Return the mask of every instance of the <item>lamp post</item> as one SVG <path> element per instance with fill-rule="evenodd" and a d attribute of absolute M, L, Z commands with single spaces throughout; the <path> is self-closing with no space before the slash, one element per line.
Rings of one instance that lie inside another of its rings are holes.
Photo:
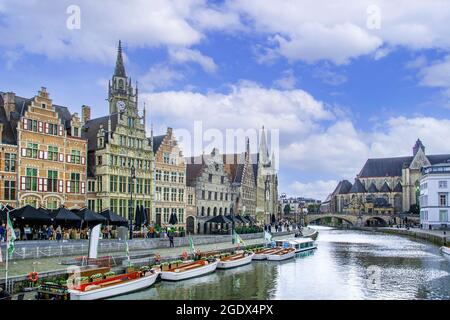
<path fill-rule="evenodd" d="M 130 194 L 129 213 L 129 235 L 130 241 L 133 237 L 133 193 L 134 185 L 135 173 L 135 169 L 134 164 L 131 168 L 130 187 Z"/>

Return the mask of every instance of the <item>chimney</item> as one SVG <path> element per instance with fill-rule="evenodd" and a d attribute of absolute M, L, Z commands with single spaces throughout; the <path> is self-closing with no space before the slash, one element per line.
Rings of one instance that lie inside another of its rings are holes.
<path fill-rule="evenodd" d="M 10 121 L 11 115 L 11 113 L 16 111 L 15 104 L 15 93 L 13 92 L 8 92 L 3 94 L 4 106 L 5 111 L 8 121 Z"/>
<path fill-rule="evenodd" d="M 3 123 L 0 123 L 0 143 L 2 143 L 3 139 L 2 141 L 3 137 L 3 130 L 4 126 Z"/>
<path fill-rule="evenodd" d="M 91 108 L 89 106 L 83 105 L 82 108 L 82 123 L 85 123 L 90 120 L 91 112 Z"/>

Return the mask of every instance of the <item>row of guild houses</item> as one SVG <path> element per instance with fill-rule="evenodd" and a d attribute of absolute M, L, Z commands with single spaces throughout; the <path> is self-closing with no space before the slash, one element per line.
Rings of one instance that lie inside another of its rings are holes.
<path fill-rule="evenodd" d="M 206 231 L 200 226 L 206 217 L 224 214 L 248 214 L 265 223 L 276 209 L 277 189 L 277 176 L 274 170 L 274 161 L 270 159 L 264 130 L 262 130 L 259 154 L 250 154 L 249 146 L 243 154 L 223 155 L 218 163 L 218 152 L 215 148 L 209 157 L 203 156 L 185 158 L 171 128 L 167 128 L 166 134 L 154 136 L 152 128 L 147 135 L 146 122 L 146 110 L 139 111 L 139 91 L 125 71 L 121 45 L 119 41 L 115 70 L 108 87 L 109 114 L 96 118 L 91 118 L 91 107 L 82 105 L 81 115 L 70 113 L 67 107 L 54 104 L 47 89 L 43 87 L 36 96 L 29 98 L 21 97 L 12 92 L 0 92 L 0 202 L 15 207 L 26 205 L 55 209 L 63 205 L 70 209 L 87 207 L 97 212 L 109 209 L 124 217 L 129 217 L 129 212 L 137 207 L 144 208 L 149 221 L 161 226 L 168 225 L 173 215 L 177 216 L 177 226 L 192 233 Z"/>
<path fill-rule="evenodd" d="M 368 159 L 359 173 L 354 180 L 353 184 L 347 180 L 340 181 L 334 190 L 328 197 L 324 203 L 323 211 L 334 213 L 371 213 L 390 214 L 408 212 L 418 212 L 420 189 L 421 168 L 438 163 L 447 163 L 450 159 L 450 154 L 434 155 L 426 155 L 423 143 L 418 139 L 412 149 L 412 156 Z"/>

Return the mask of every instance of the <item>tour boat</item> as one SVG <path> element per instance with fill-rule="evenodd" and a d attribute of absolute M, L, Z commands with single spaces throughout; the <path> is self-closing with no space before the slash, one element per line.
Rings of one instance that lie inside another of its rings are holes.
<path fill-rule="evenodd" d="M 220 259 L 210 259 L 206 260 L 200 260 L 192 262 L 185 263 L 177 267 L 166 270 L 161 271 L 161 279 L 171 281 L 178 281 L 192 278 L 205 275 L 213 272 L 216 270 L 219 260 Z"/>
<path fill-rule="evenodd" d="M 278 252 L 279 251 L 283 249 L 279 247 L 275 247 L 277 248 L 268 248 L 261 251 L 257 252 L 254 254 L 252 259 L 255 260 L 262 260 L 267 259 L 267 255 Z"/>
<path fill-rule="evenodd" d="M 242 252 L 240 253 L 234 254 L 226 257 L 220 258 L 220 260 L 218 263 L 217 268 L 220 269 L 227 269 L 242 266 L 251 263 L 254 253 L 252 252 Z"/>
<path fill-rule="evenodd" d="M 102 299 L 111 297 L 136 291 L 147 288 L 154 284 L 160 272 L 159 271 L 151 270 L 142 275 L 142 273 L 137 271 L 115 276 L 108 279 L 104 279 L 86 284 L 81 285 L 73 289 L 69 289 L 70 300 L 91 300 Z"/>
<path fill-rule="evenodd" d="M 294 248 L 286 248 L 277 252 L 270 254 L 267 255 L 267 260 L 272 261 L 280 261 L 289 259 L 295 257 L 295 255 L 296 253 Z"/>
<path fill-rule="evenodd" d="M 297 239 L 290 239 L 278 240 L 275 242 L 277 246 L 281 247 L 286 248 L 290 247 L 295 249 L 295 253 L 316 249 L 317 247 L 313 239 L 309 238 L 301 238 Z"/>
<path fill-rule="evenodd" d="M 450 247 L 446 246 L 442 246 L 440 249 L 440 250 L 444 255 L 445 256 L 449 258 L 450 258 Z"/>

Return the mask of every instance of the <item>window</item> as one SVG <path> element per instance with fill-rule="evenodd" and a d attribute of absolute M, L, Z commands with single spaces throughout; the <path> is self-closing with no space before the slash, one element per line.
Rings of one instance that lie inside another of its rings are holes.
<path fill-rule="evenodd" d="M 97 176 L 97 190 L 98 192 L 102 192 L 103 190 L 103 177 L 101 176 Z"/>
<path fill-rule="evenodd" d="M 94 211 L 95 211 L 95 200 L 93 199 L 88 199 L 88 209 Z"/>
<path fill-rule="evenodd" d="M 74 127 L 73 130 L 73 135 L 77 137 L 79 136 L 79 128 L 78 127 Z"/>
<path fill-rule="evenodd" d="M 178 196 L 178 201 L 180 202 L 184 202 L 184 189 L 179 189 Z"/>
<path fill-rule="evenodd" d="M 4 196 L 5 200 L 15 200 L 16 196 L 16 182 L 14 181 L 5 180 L 4 187 Z"/>
<path fill-rule="evenodd" d="M 151 180 L 149 179 L 145 179 L 144 193 L 148 195 L 149 193 L 150 195 L 151 190 L 150 185 L 151 187 Z"/>
<path fill-rule="evenodd" d="M 71 153 L 71 163 L 80 164 L 81 162 L 80 151 L 78 150 L 72 150 Z"/>
<path fill-rule="evenodd" d="M 221 184 L 224 184 L 224 178 L 226 177 L 222 176 L 221 177 Z"/>
<path fill-rule="evenodd" d="M 47 189 L 50 192 L 57 192 L 58 188 L 58 172 L 54 170 L 48 170 L 48 174 Z"/>
<path fill-rule="evenodd" d="M 164 191 L 163 196 L 163 200 L 165 201 L 169 201 L 169 195 L 170 191 L 169 193 L 170 189 L 166 187 L 165 187 L 163 191 Z"/>
<path fill-rule="evenodd" d="M 70 191 L 68 192 L 75 193 L 79 193 L 80 191 L 80 174 L 78 173 L 71 173 L 70 184 Z"/>
<path fill-rule="evenodd" d="M 203 199 L 204 201 L 205 197 L 205 190 L 202 190 L 202 195 L 201 199 Z"/>
<path fill-rule="evenodd" d="M 130 117 L 128 117 L 128 127 L 130 128 L 134 127 L 134 119 Z"/>
<path fill-rule="evenodd" d="M 439 181 L 439 188 L 447 188 L 447 181 Z"/>
<path fill-rule="evenodd" d="M 161 201 L 162 193 L 162 188 L 160 187 L 156 187 L 155 194 L 155 200 L 157 201 Z"/>
<path fill-rule="evenodd" d="M 208 176 L 208 182 L 212 183 L 210 182 L 212 182 L 212 178 L 213 176 L 214 175 L 210 174 Z"/>
<path fill-rule="evenodd" d="M 188 196 L 188 205 L 193 205 L 193 196 L 194 195 L 190 194 Z"/>
<path fill-rule="evenodd" d="M 119 192 L 121 193 L 125 193 L 126 191 L 126 177 L 122 176 L 120 176 L 119 179 Z"/>
<path fill-rule="evenodd" d="M 111 176 L 110 177 L 110 192 L 117 192 L 118 178 L 117 176 L 113 175 Z M 118 211 L 114 211 L 112 212 L 116 212 Z"/>
<path fill-rule="evenodd" d="M 208 200 L 211 200 L 212 198 L 212 192 L 210 191 L 208 191 Z"/>
<path fill-rule="evenodd" d="M 88 180 L 88 192 L 95 192 L 95 181 L 90 180 L 89 182 Z"/>
<path fill-rule="evenodd" d="M 439 195 L 439 206 L 447 206 L 447 194 L 441 193 Z"/>
<path fill-rule="evenodd" d="M 178 213 L 178 223 L 184 223 L 184 210 L 183 208 L 179 208 Z"/>
<path fill-rule="evenodd" d="M 215 192 L 214 195 L 214 200 L 216 200 L 217 202 L 218 198 L 218 192 Z"/>
<path fill-rule="evenodd" d="M 164 171 L 164 181 L 167 182 L 169 181 L 169 171 Z"/>
<path fill-rule="evenodd" d="M 170 157 L 169 153 L 164 153 L 163 156 L 163 161 L 165 164 L 169 164 L 170 162 Z"/>
<path fill-rule="evenodd" d="M 35 168 L 27 168 L 26 171 L 25 186 L 25 190 L 36 191 L 37 191 L 37 169 Z"/>
<path fill-rule="evenodd" d="M 58 161 L 58 147 L 54 146 L 48 146 L 48 160 L 54 161 Z"/>
<path fill-rule="evenodd" d="M 156 170 L 156 174 L 155 177 L 156 181 L 161 181 L 161 170 L 157 169 L 159 170 Z"/>
<path fill-rule="evenodd" d="M 52 210 L 57 209 L 59 207 L 59 203 L 58 199 L 51 197 L 46 200 L 46 205 L 47 209 L 51 209 Z"/>
<path fill-rule="evenodd" d="M 96 202 L 97 206 L 96 211 L 98 212 L 102 212 L 103 210 L 103 208 L 102 199 L 97 199 L 97 204 Z"/>
<path fill-rule="evenodd" d="M 177 200 L 177 190 L 176 188 L 172 188 L 171 191 L 171 200 L 172 202 L 176 202 Z"/>
<path fill-rule="evenodd" d="M 168 223 L 169 221 L 169 216 L 170 216 L 169 212 L 169 208 L 163 208 L 163 221 L 164 223 Z"/>
<path fill-rule="evenodd" d="M 127 216 L 126 212 L 127 208 L 127 203 L 125 199 L 119 199 L 119 215 L 123 217 L 125 217 Z"/>
<path fill-rule="evenodd" d="M 16 154 L 12 153 L 5 153 L 5 171 L 8 172 L 14 172 L 16 171 L 15 167 L 16 163 Z"/>
<path fill-rule="evenodd" d="M 171 172 L 171 182 L 177 182 L 177 172 Z"/>
<path fill-rule="evenodd" d="M 137 184 L 136 189 L 137 189 L 136 193 L 141 194 L 143 193 L 143 179 L 141 178 L 137 178 Z"/>
<path fill-rule="evenodd" d="M 27 146 L 26 153 L 26 157 L 35 158 L 37 158 L 38 154 L 38 144 L 36 143 L 28 143 Z"/>
<path fill-rule="evenodd" d="M 133 192 L 134 194 L 135 190 L 135 184 L 134 179 L 133 179 L 130 177 L 127 178 L 128 182 L 128 193 Z"/>
<path fill-rule="evenodd" d="M 97 159 L 97 165 L 102 165 L 102 156 L 98 156 Z"/>
<path fill-rule="evenodd" d="M 184 173 L 180 172 L 178 175 L 179 183 L 184 183 Z"/>
<path fill-rule="evenodd" d="M 442 222 L 447 222 L 448 220 L 448 211 L 446 210 L 440 210 L 439 213 L 439 221 Z"/>
<path fill-rule="evenodd" d="M 56 135 L 58 135 L 58 125 L 56 124 L 48 124 L 49 130 L 49 134 Z"/>
<path fill-rule="evenodd" d="M 110 210 L 115 213 L 118 213 L 118 199 L 111 199 L 110 202 Z"/>

